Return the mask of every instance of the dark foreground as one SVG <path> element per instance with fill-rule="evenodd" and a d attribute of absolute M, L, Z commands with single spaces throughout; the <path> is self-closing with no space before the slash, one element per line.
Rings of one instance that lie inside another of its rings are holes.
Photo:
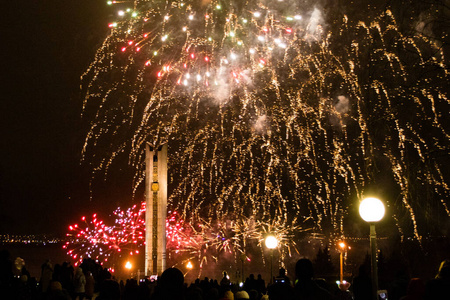
<path fill-rule="evenodd" d="M 314 264 L 308 259 L 299 259 L 294 266 L 286 266 L 295 269 L 294 276 L 289 278 L 284 269 L 280 269 L 278 276 L 274 276 L 267 284 L 261 275 L 250 274 L 242 284 L 231 282 L 229 275 L 225 271 L 222 278 L 218 280 L 207 278 L 197 279 L 193 282 L 185 282 L 185 276 L 178 268 L 169 268 L 155 281 L 146 279 L 140 280 L 132 279 L 118 280 L 105 268 L 90 259 L 85 259 L 79 267 L 74 267 L 68 262 L 53 265 L 51 260 L 46 260 L 40 267 L 39 276 L 33 276 L 26 267 L 17 260 L 12 258 L 8 250 L 1 250 L 0 255 L 0 299 L 36 299 L 40 300 L 55 299 L 121 299 L 125 300 L 129 299 L 156 300 L 163 299 L 210 300 L 229 299 L 256 299 L 286 300 L 303 299 L 342 299 L 367 300 L 371 299 L 372 291 L 370 273 L 370 265 L 362 264 L 359 269 L 359 273 L 351 278 L 350 282 L 339 286 L 335 283 L 314 277 Z M 414 299 L 429 300 L 450 299 L 450 260 L 444 260 L 437 268 L 436 278 L 413 278 L 406 272 L 399 271 L 395 276 L 387 280 L 380 278 L 380 288 L 384 290 L 380 299 L 399 300 L 409 300 Z"/>

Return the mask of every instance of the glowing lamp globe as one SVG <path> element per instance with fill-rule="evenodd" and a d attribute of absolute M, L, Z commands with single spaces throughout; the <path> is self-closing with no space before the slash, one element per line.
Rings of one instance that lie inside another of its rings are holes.
<path fill-rule="evenodd" d="M 267 248 L 272 249 L 276 248 L 278 244 L 278 241 L 275 236 L 269 235 L 271 236 L 268 236 L 265 240 L 265 244 Z"/>
<path fill-rule="evenodd" d="M 360 204 L 359 209 L 360 217 L 367 222 L 376 222 L 380 221 L 383 217 L 385 213 L 385 209 L 384 205 L 382 201 L 376 198 L 365 198 Z"/>

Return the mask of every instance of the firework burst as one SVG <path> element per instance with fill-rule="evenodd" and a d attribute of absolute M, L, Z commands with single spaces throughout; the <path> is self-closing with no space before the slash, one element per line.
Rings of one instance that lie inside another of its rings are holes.
<path fill-rule="evenodd" d="M 426 216 L 436 216 L 447 221 L 449 216 L 449 178 L 445 167 L 448 155 L 449 129 L 445 119 L 449 109 L 447 64 L 440 43 L 419 32 L 408 36 L 397 23 L 393 12 L 385 7 L 366 16 L 327 12 L 319 7 L 305 5 L 309 1 L 152 1 L 136 0 L 120 14 L 82 79 L 85 93 L 84 116 L 92 122 L 83 151 L 96 170 L 108 171 L 119 157 L 125 155 L 136 170 L 136 188 L 143 182 L 145 144 L 169 144 L 170 208 L 180 212 L 185 220 L 221 220 L 233 215 L 232 221 L 254 218 L 266 224 L 278 219 L 290 224 L 311 218 L 315 230 L 344 233 L 344 221 L 359 199 L 376 188 L 389 206 L 400 233 L 412 233 L 420 239 L 420 224 L 425 230 L 433 221 Z M 238 247 L 232 236 L 222 248 Z"/>
<path fill-rule="evenodd" d="M 83 259 L 88 258 L 92 258 L 99 262 L 103 265 L 103 263 L 107 262 L 112 254 L 117 251 L 121 251 L 117 240 L 114 236 L 114 228 L 106 225 L 102 220 L 98 219 L 97 214 L 93 214 L 91 219 L 84 217 L 81 218 L 82 223 L 69 226 L 69 233 L 67 233 L 67 237 L 71 238 L 71 241 L 66 242 L 63 248 L 67 250 L 67 254 L 75 260 L 75 266 L 82 263 Z"/>

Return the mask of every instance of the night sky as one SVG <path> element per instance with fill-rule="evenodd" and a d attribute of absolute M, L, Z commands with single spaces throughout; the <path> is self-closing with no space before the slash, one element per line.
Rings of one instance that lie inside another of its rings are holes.
<path fill-rule="evenodd" d="M 80 77 L 93 60 L 96 50 L 102 43 L 109 30 L 108 23 L 116 18 L 116 9 L 106 4 L 106 0 L 11 0 L 4 4 L 0 21 L 1 44 L 0 51 L 1 87 L 0 128 L 1 132 L 0 163 L 0 234 L 41 234 L 46 233 L 62 235 L 66 232 L 68 225 L 78 222 L 83 215 L 101 213 L 104 220 L 118 206 L 127 207 L 142 200 L 139 192 L 137 198 L 132 198 L 132 178 L 134 171 L 124 165 L 121 169 L 113 170 L 103 182 L 101 174 L 90 186 L 92 175 L 88 163 L 81 163 L 81 151 L 90 123 L 81 117 L 81 112 L 84 95 L 80 88 Z"/>
<path fill-rule="evenodd" d="M 81 118 L 82 95 L 80 89 L 80 76 L 92 60 L 96 50 L 109 30 L 107 26 L 112 11 L 103 0 L 88 0 L 66 1 L 54 0 L 20 1 L 4 3 L 0 20 L 2 41 L 1 54 L 1 105 L 0 216 L 0 234 L 40 234 L 44 233 L 59 234 L 66 232 L 67 225 L 77 221 L 82 215 L 100 211 L 110 212 L 129 195 L 130 183 L 123 177 L 97 184 L 98 188 L 92 196 L 89 191 L 89 182 L 91 175 L 86 165 L 80 164 L 81 149 L 88 123 Z"/>

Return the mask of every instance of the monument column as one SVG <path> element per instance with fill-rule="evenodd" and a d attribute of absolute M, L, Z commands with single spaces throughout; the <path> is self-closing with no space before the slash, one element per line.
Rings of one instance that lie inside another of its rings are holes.
<path fill-rule="evenodd" d="M 146 211 L 145 222 L 145 276 L 156 275 L 161 275 L 166 268 L 166 228 L 167 206 L 167 144 L 156 148 L 147 144 L 145 162 L 146 163 L 145 182 Z"/>

